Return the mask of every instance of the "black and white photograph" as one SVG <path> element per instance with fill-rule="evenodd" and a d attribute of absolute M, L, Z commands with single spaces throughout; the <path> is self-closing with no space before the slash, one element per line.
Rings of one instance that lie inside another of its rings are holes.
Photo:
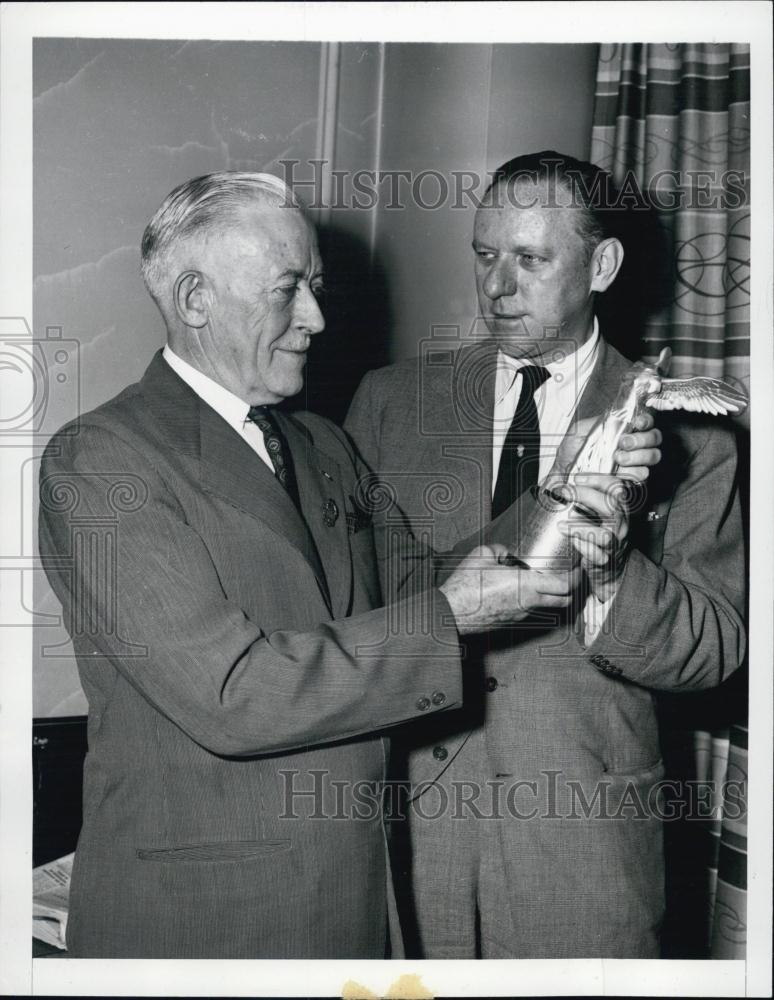
<path fill-rule="evenodd" d="M 3 496 L 0 826 L 0 992 L 15 995 L 323 996 L 770 995 L 772 907 L 772 183 L 772 7 L 751 3 L 5 4 L 2 15 L 0 452 Z"/>

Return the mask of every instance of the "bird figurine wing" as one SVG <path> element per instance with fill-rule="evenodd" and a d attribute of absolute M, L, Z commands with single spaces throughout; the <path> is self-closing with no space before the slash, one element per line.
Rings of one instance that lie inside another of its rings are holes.
<path fill-rule="evenodd" d="M 746 410 L 748 403 L 747 397 L 740 391 L 721 380 L 709 377 L 696 376 L 688 378 L 660 378 L 660 390 L 647 396 L 644 405 L 660 410 L 684 410 L 708 413 L 717 415 L 740 414 Z"/>

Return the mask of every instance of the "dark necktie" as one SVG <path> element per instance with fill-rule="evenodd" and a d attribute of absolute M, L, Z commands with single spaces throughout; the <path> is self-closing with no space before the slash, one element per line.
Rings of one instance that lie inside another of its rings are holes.
<path fill-rule="evenodd" d="M 537 484 L 538 478 L 540 450 L 540 432 L 537 408 L 533 394 L 550 376 L 550 371 L 540 366 L 525 366 L 519 370 L 522 377 L 521 391 L 516 409 L 504 443 L 492 503 L 492 518 L 496 517 L 508 508 L 517 498 Z"/>
<path fill-rule="evenodd" d="M 247 419 L 256 424 L 263 434 L 265 446 L 274 469 L 275 476 L 294 502 L 295 506 L 300 510 L 300 504 L 297 485 L 291 455 L 285 439 L 270 408 L 266 406 L 251 406 L 248 412 Z"/>

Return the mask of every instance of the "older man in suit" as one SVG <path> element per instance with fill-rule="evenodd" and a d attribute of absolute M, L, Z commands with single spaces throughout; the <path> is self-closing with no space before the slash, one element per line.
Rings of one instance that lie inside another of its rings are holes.
<path fill-rule="evenodd" d="M 63 606 L 89 707 L 82 829 L 73 870 L 67 940 L 70 953 L 80 957 L 379 958 L 385 954 L 389 882 L 379 792 L 388 748 L 378 731 L 460 705 L 462 694 L 458 633 L 522 617 L 531 606 L 559 607 L 568 603 L 572 576 L 526 572 L 498 564 L 499 549 L 487 547 L 460 564 L 440 589 L 383 609 L 370 522 L 354 502 L 360 470 L 342 431 L 313 414 L 284 415 L 273 405 L 301 390 L 306 349 L 325 324 L 317 300 L 323 276 L 314 231 L 286 188 L 272 176 L 224 172 L 188 181 L 170 194 L 153 217 L 142 239 L 142 275 L 165 321 L 168 339 L 139 382 L 61 431 L 47 448 L 41 467 L 40 549 L 52 585 Z"/>
<path fill-rule="evenodd" d="M 416 809 L 410 814 L 413 903 L 421 953 L 426 958 L 657 957 L 663 906 L 663 850 L 656 785 L 663 773 L 653 694 L 717 685 L 737 667 L 743 655 L 743 558 L 733 435 L 714 420 L 672 414 L 661 422 L 664 457 L 649 479 L 646 499 L 633 514 L 610 490 L 610 546 L 592 544 L 582 552 L 585 580 L 575 612 L 467 645 L 480 658 L 479 699 L 468 698 L 468 728 L 453 718 L 438 719 L 434 735 L 425 728 L 408 746 Z M 624 251 L 604 199 L 611 178 L 592 165 L 551 151 L 516 158 L 499 169 L 474 222 L 475 278 L 486 338 L 453 351 L 433 338 L 421 358 L 368 374 L 357 392 L 346 425 L 368 465 L 392 488 L 402 515 L 443 549 L 477 528 L 514 501 L 525 517 L 533 503 L 530 485 L 547 480 L 559 451 L 562 465 L 576 449 L 588 422 L 610 404 L 630 363 L 607 342 L 595 316 L 595 299 L 609 288 L 620 270 Z M 637 459 L 649 465 L 662 436 L 654 429 Z M 429 505 L 433 484 L 447 483 L 447 503 Z M 396 535 L 389 511 L 380 530 Z"/>

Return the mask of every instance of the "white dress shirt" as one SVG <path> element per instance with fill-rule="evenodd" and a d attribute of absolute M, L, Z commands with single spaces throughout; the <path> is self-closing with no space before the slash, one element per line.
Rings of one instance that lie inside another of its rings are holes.
<path fill-rule="evenodd" d="M 250 405 L 182 359 L 167 344 L 163 350 L 163 358 L 181 379 L 187 383 L 192 390 L 220 416 L 242 437 L 274 474 L 274 468 L 265 446 L 263 434 L 258 426 L 247 419 Z"/>
<path fill-rule="evenodd" d="M 595 316 L 592 336 L 575 351 L 567 354 L 557 346 L 554 358 L 547 360 L 543 365 L 551 375 L 534 393 L 540 428 L 540 458 L 538 480 L 542 484 L 552 468 L 558 447 L 568 430 L 575 410 L 598 358 L 599 348 L 598 322 Z M 513 358 L 498 350 L 495 390 L 492 465 L 492 490 L 494 494 L 504 442 L 511 424 L 521 393 L 523 379 L 520 373 L 521 368 L 533 364 L 532 360 Z"/>
<path fill-rule="evenodd" d="M 598 358 L 599 348 L 598 320 L 594 316 L 592 336 L 575 351 L 567 355 L 558 345 L 555 357 L 542 363 L 551 375 L 534 393 L 540 428 L 540 455 L 538 481 L 542 483 L 552 469 L 559 445 L 568 430 L 578 403 Z M 520 397 L 523 380 L 520 369 L 535 362 L 531 360 L 514 358 L 498 351 L 495 387 L 492 464 L 492 495 L 495 488 L 504 443 Z M 589 593 L 584 612 L 586 646 L 590 645 L 602 627 L 615 595 L 604 603 Z"/>

